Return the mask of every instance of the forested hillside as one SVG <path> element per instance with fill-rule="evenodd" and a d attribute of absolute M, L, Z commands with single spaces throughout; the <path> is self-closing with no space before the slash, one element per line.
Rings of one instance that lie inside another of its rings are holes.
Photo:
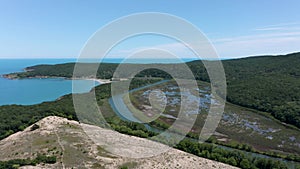
<path fill-rule="evenodd" d="M 276 118 L 284 122 L 300 127 L 300 53 L 287 55 L 270 57 L 272 56 L 250 58 L 225 61 L 224 64 L 228 86 L 228 93 L 227 98 L 230 102 L 244 106 L 264 111 L 269 112 Z"/>
<path fill-rule="evenodd" d="M 268 112 L 272 114 L 276 118 L 282 121 L 296 126 L 300 128 L 300 53 L 296 53 L 292 54 L 275 56 L 263 56 L 229 60 L 222 60 L 226 75 L 228 91 L 227 100 L 232 103 Z M 12 74 L 7 76 L 11 78 L 18 78 L 44 76 L 55 76 L 71 78 L 73 74 L 74 63 L 67 63 L 69 64 L 49 65 L 40 65 L 27 68 L 27 72 Z M 209 78 L 201 61 L 194 61 L 186 63 L 191 69 L 197 80 L 209 81 Z M 102 63 L 99 68 L 97 75 L 97 78 L 103 78 L 107 79 L 111 78 L 118 64 Z M 156 69 L 147 69 L 136 76 L 146 76 L 170 78 L 170 75 Z M 176 64 L 170 64 L 167 66 L 178 67 Z M 92 65 L 91 64 L 82 64 L 87 67 L 87 68 Z"/>
<path fill-rule="evenodd" d="M 296 53 L 292 54 L 275 56 L 266 56 L 243 58 L 242 59 L 226 60 L 222 61 L 225 71 L 227 83 L 227 101 L 243 106 L 271 113 L 273 116 L 281 121 L 300 127 L 300 53 Z M 201 61 L 195 61 L 188 63 L 188 64 L 199 80 L 209 81 L 209 79 L 200 62 Z"/>

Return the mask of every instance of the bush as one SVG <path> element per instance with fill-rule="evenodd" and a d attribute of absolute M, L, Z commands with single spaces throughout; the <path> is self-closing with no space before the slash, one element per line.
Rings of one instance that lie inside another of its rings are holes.
<path fill-rule="evenodd" d="M 36 130 L 40 128 L 40 126 L 36 124 L 34 124 L 30 129 L 30 131 L 32 131 Z"/>

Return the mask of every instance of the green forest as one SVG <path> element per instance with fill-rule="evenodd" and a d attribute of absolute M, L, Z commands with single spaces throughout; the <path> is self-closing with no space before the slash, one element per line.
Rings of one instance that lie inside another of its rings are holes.
<path fill-rule="evenodd" d="M 293 54 L 274 56 L 264 56 L 227 60 L 222 61 L 226 76 L 227 84 L 227 101 L 242 106 L 267 112 L 280 121 L 293 125 L 300 128 L 300 69 L 299 65 L 300 61 L 300 53 L 293 53 Z M 11 78 L 41 77 L 61 77 L 72 78 L 73 75 L 74 63 L 65 63 L 67 64 L 49 65 L 40 65 L 29 67 L 27 68 L 28 72 L 15 73 L 6 75 Z M 205 68 L 202 62 L 199 60 L 186 63 L 190 68 L 197 80 L 209 82 L 209 78 Z M 97 78 L 106 79 L 112 78 L 114 72 L 118 65 L 113 63 L 101 63 L 97 72 Z M 155 69 L 148 69 L 141 72 L 136 76 L 141 77 L 152 77 L 171 78 L 170 75 L 162 71 Z M 91 67 L 98 66 L 97 64 L 89 63 L 80 63 L 86 71 Z M 178 64 L 166 64 L 165 66 L 171 67 L 173 69 L 179 68 Z M 81 77 L 88 76 L 86 75 L 81 75 Z"/>

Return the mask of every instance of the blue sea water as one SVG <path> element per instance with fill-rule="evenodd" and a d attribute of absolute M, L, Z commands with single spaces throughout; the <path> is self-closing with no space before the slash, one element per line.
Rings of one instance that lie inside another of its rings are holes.
<path fill-rule="evenodd" d="M 22 105 L 26 105 L 37 104 L 46 101 L 52 101 L 66 94 L 72 93 L 72 80 L 68 80 L 61 78 L 37 79 L 20 79 L 12 80 L 0 77 L 0 105 L 18 104 Z M 72 62 L 76 62 L 76 59 L 0 59 L 0 75 L 15 72 L 21 72 L 25 67 L 41 64 L 55 64 Z M 93 81 L 83 80 L 76 80 L 75 83 L 80 83 L 82 87 L 76 89 L 75 93 L 82 93 L 90 91 L 93 87 L 99 84 L 99 83 Z M 173 63 L 178 62 L 178 60 L 160 59 L 161 60 L 141 59 L 132 59 L 127 61 L 127 63 Z M 117 63 L 121 63 L 123 59 L 115 58 L 107 58 L 102 62 Z M 193 59 L 184 59 L 184 61 L 189 61 Z M 90 60 L 90 62 L 94 62 L 96 60 Z"/>
<path fill-rule="evenodd" d="M 19 104 L 24 105 L 28 105 L 40 103 L 46 101 L 51 101 L 56 99 L 66 94 L 72 93 L 72 80 L 68 80 L 61 78 L 39 79 L 30 79 L 12 80 L 0 77 L 0 105 Z M 76 59 L 0 59 L 0 75 L 8 73 L 24 71 L 22 70 L 26 67 L 31 66 L 39 64 L 54 64 L 61 63 L 74 62 Z M 82 87 L 76 89 L 75 93 L 81 93 L 90 91 L 92 87 L 99 84 L 93 81 L 81 80 L 76 80 L 75 83 L 80 83 Z"/>

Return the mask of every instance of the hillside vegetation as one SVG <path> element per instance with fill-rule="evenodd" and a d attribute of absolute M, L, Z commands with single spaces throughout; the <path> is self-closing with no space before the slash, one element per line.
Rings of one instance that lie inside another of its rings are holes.
<path fill-rule="evenodd" d="M 232 103 L 259 110 L 268 112 L 281 121 L 296 126 L 300 129 L 300 53 L 293 53 L 293 54 L 274 56 L 265 56 L 244 58 L 240 59 L 226 60 L 222 61 L 226 74 L 228 91 L 227 100 Z M 10 74 L 6 77 L 14 78 L 37 77 L 46 77 L 50 76 L 72 78 L 73 75 L 74 63 L 66 63 L 68 64 L 48 65 L 40 65 L 28 67 L 26 72 Z M 209 78 L 207 74 L 206 70 L 201 61 L 193 61 L 187 63 L 194 74 L 197 80 L 201 80 L 209 82 Z M 118 64 L 106 63 L 101 63 L 101 64 L 97 73 L 97 78 L 106 79 L 112 78 L 114 72 Z M 170 75 L 162 71 L 155 69 L 148 69 L 141 72 L 136 76 L 142 77 L 147 76 L 156 77 L 171 78 Z M 81 63 L 87 70 L 91 66 L 98 66 L 95 64 Z M 169 64 L 164 66 L 170 66 L 175 69 L 179 66 L 176 64 Z"/>

